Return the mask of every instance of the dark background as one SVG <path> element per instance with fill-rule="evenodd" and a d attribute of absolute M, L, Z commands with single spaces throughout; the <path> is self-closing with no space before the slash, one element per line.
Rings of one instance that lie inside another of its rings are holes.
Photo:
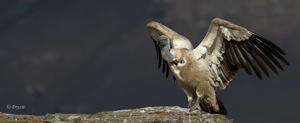
<path fill-rule="evenodd" d="M 300 99 L 298 95 L 300 91 L 299 70 L 299 51 L 300 2 L 288 0 L 270 0 L 236 1 L 232 0 L 224 1 L 212 0 L 208 1 L 204 0 L 166 0 L 162 1 L 158 0 L 130 0 L 111 1 L 91 0 L 87 1 L 79 0 L 54 0 L 50 1 L 44 0 L 7 0 L 0 3 L 0 111 L 5 113 L 24 114 L 69 113 L 95 113 L 103 111 L 155 106 L 164 106 L 177 105 L 187 107 L 187 100 L 177 83 L 173 83 L 172 78 L 166 79 L 157 68 L 157 63 L 154 46 L 145 27 L 148 22 L 154 20 L 164 24 L 190 39 L 194 45 L 198 45 L 204 36 L 212 19 L 216 17 L 225 19 L 247 28 L 265 37 L 281 47 L 286 53 L 291 66 L 284 66 L 286 72 L 280 72 L 279 76 L 272 74 L 270 79 L 265 78 L 262 82 L 254 76 L 249 76 L 241 69 L 229 86 L 224 90 L 218 91 L 229 113 L 228 117 L 232 118 L 237 122 L 249 123 L 258 122 L 299 122 Z M 7 105 L 25 106 L 24 110 L 8 109 Z"/>

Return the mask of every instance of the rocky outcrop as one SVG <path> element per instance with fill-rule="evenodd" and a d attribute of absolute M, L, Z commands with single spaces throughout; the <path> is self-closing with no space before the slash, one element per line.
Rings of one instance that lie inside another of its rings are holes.
<path fill-rule="evenodd" d="M 63 114 L 59 113 L 53 114 L 46 114 L 45 116 L 25 115 L 18 115 L 2 113 L 0 115 L 0 120 L 6 122 L 32 122 L 55 123 L 109 123 L 117 123 L 122 122 L 126 123 L 151 122 L 151 123 L 156 122 L 180 123 L 232 123 L 234 120 L 226 118 L 224 115 L 205 113 L 207 112 L 197 111 L 189 112 L 189 109 L 176 106 L 164 106 L 160 107 L 149 107 L 133 109 L 122 110 L 112 111 L 107 111 L 94 114 L 90 115 L 91 114 Z"/>

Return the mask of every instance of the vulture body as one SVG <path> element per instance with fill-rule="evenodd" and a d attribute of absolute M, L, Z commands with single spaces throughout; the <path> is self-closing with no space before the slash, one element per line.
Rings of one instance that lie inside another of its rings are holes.
<path fill-rule="evenodd" d="M 158 61 L 159 59 L 159 67 L 162 67 L 163 74 L 165 72 L 168 78 L 170 69 L 174 76 L 174 77 L 178 82 L 181 88 L 187 96 L 188 102 L 188 107 L 192 110 L 200 109 L 207 112 L 212 113 L 222 114 L 226 115 L 227 113 L 226 109 L 222 103 L 216 92 L 216 89 L 225 89 L 234 76 L 237 71 L 242 67 L 249 75 L 256 74 L 259 79 L 262 79 L 264 73 L 269 78 L 269 72 L 267 69 L 268 66 L 274 73 L 278 74 L 278 69 L 283 70 L 283 68 L 280 62 L 290 65 L 284 57 L 285 54 L 283 50 L 271 42 L 255 33 L 250 31 L 245 28 L 219 18 L 212 19 L 212 21 L 206 35 L 200 44 L 194 48 L 189 40 L 185 37 L 179 34 L 167 27 L 157 22 L 151 22 L 147 24 L 147 28 L 155 45 Z"/>

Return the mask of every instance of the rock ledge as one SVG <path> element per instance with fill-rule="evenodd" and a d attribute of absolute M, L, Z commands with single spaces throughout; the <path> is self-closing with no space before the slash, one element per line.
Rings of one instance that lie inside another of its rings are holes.
<path fill-rule="evenodd" d="M 154 122 L 189 123 L 232 123 L 234 120 L 226 118 L 224 115 L 214 114 L 210 114 L 205 112 L 197 111 L 189 112 L 189 109 L 176 106 L 162 106 L 158 107 L 148 107 L 133 109 L 122 110 L 112 111 L 108 111 L 97 113 L 92 115 L 88 114 L 63 114 L 59 113 L 53 114 L 46 114 L 45 116 L 25 115 L 16 115 L 12 114 L 0 113 L 0 121 L 13 122 L 48 123 L 103 123 L 107 122 L 114 123 L 125 122 L 131 123 L 131 122 L 135 123 L 140 122 Z"/>

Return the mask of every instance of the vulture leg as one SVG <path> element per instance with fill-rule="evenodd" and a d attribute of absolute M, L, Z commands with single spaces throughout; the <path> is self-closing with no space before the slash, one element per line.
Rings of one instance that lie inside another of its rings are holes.
<path fill-rule="evenodd" d="M 193 111 L 199 109 L 197 110 L 201 110 L 199 101 L 200 99 L 201 98 L 197 96 L 196 101 L 192 107 L 191 106 L 190 111 Z"/>

